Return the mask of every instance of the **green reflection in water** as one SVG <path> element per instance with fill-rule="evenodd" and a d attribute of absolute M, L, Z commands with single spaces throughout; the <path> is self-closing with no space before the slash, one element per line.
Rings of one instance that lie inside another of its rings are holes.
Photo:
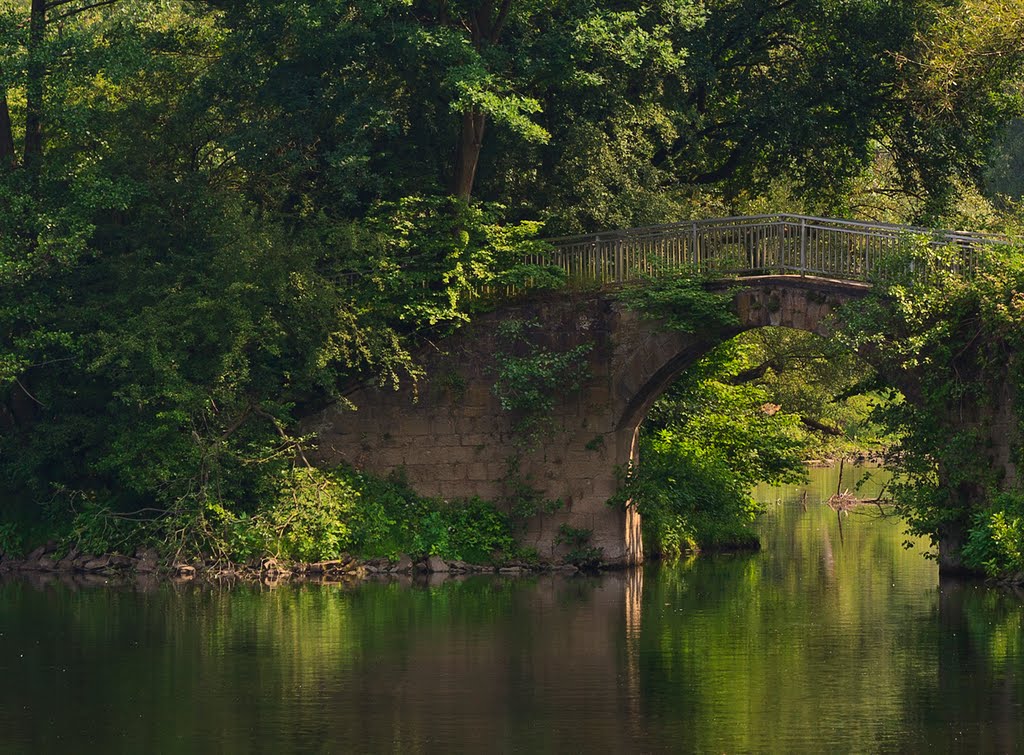
<path fill-rule="evenodd" d="M 323 586 L 220 590 L 165 587 L 121 591 L 12 581 L 0 585 L 0 749 L 5 752 L 686 752 L 1015 751 L 1024 747 L 1024 608 L 1019 596 L 975 585 L 939 584 L 933 563 L 901 547 L 902 525 L 872 509 L 846 518 L 841 541 L 835 514 L 819 502 L 835 489 L 834 470 L 818 471 L 804 507 L 798 490 L 764 492 L 770 511 L 763 519 L 764 550 L 757 554 L 719 556 L 598 577 L 477 578 L 431 584 L 370 583 L 354 588 Z"/>
<path fill-rule="evenodd" d="M 721 556 L 663 569 L 645 591 L 644 659 L 659 719 L 684 700 L 691 708 L 688 717 L 695 725 L 677 731 L 687 750 L 751 751 L 792 751 L 808 745 L 833 751 L 898 748 L 903 736 L 903 702 L 909 690 L 926 682 L 935 671 L 934 659 L 919 651 L 928 645 L 938 603 L 934 564 L 901 547 L 902 525 L 894 518 L 881 519 L 877 508 L 870 507 L 844 518 L 842 540 L 836 514 L 822 503 L 836 488 L 837 470 L 816 470 L 803 507 L 800 488 L 760 489 L 761 500 L 775 501 L 761 523 L 764 552 L 754 555 Z"/>

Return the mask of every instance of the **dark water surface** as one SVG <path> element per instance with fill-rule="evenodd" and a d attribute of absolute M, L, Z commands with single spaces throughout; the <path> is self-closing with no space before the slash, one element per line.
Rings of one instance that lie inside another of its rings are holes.
<path fill-rule="evenodd" d="M 819 502 L 835 488 L 835 471 L 817 471 L 804 511 L 797 488 L 758 491 L 771 505 L 762 522 L 765 548 L 761 553 L 712 557 L 600 577 L 475 578 L 429 584 L 369 583 L 354 589 L 325 586 L 216 589 L 164 585 L 150 590 L 76 589 L 56 583 L 0 582 L 0 752 L 413 752 L 1024 752 L 1024 603 L 1015 595 L 966 583 L 939 583 L 934 563 L 902 548 L 902 525 L 870 508 L 844 519 L 841 541 L 835 514 Z"/>

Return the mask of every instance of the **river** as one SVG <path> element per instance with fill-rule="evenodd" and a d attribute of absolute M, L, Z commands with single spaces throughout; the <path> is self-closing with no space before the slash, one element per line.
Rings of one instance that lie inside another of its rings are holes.
<path fill-rule="evenodd" d="M 870 506 L 840 521 L 821 501 L 836 488 L 836 470 L 815 470 L 804 503 L 801 488 L 758 489 L 768 511 L 761 519 L 764 547 L 760 553 L 712 556 L 600 576 L 481 577 L 415 582 L 370 582 L 354 588 L 313 585 L 219 589 L 167 584 L 135 589 L 80 588 L 15 580 L 0 584 L 0 753 L 400 752 L 404 753 L 829 752 L 1010 752 L 1024 750 L 1024 602 L 1015 594 L 975 584 L 939 581 L 934 563 L 922 557 L 923 542 L 908 552 L 901 523 Z"/>

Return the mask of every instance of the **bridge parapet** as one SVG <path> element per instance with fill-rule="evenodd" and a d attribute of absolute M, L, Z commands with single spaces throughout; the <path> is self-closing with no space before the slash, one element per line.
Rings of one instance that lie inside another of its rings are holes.
<path fill-rule="evenodd" d="M 921 237 L 934 247 L 953 245 L 959 250 L 957 268 L 967 274 L 976 269 L 985 248 L 1012 243 L 1008 237 L 975 232 L 940 230 L 918 227 L 798 215 L 779 214 L 709 219 L 578 236 L 549 239 L 555 250 L 546 258 L 536 255 L 525 260 L 529 263 L 553 265 L 563 270 L 573 283 L 618 284 L 666 269 L 689 269 L 701 274 L 724 275 L 751 275 L 774 274 L 807 275 L 862 282 L 877 279 L 883 258 L 899 248 L 910 237 Z"/>

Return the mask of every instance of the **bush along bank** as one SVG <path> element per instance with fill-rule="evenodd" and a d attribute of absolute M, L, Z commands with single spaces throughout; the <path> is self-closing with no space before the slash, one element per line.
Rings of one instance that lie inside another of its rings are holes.
<path fill-rule="evenodd" d="M 308 467 L 292 469 L 282 476 L 277 492 L 250 512 L 238 514 L 238 507 L 211 500 L 198 515 L 190 507 L 187 515 L 166 510 L 146 519 L 96 505 L 84 507 L 72 521 L 62 525 L 0 523 L 0 573 L 86 574 L 112 578 L 140 575 L 159 575 L 182 579 L 278 580 L 283 579 L 355 579 L 376 574 L 501 572 L 506 574 L 555 569 L 577 571 L 573 564 L 542 561 L 533 550 L 520 547 L 515 540 L 522 523 L 490 502 L 477 498 L 455 501 L 418 496 L 400 478 L 382 479 L 345 467 L 327 471 Z M 33 540 L 47 542 L 32 548 Z"/>

